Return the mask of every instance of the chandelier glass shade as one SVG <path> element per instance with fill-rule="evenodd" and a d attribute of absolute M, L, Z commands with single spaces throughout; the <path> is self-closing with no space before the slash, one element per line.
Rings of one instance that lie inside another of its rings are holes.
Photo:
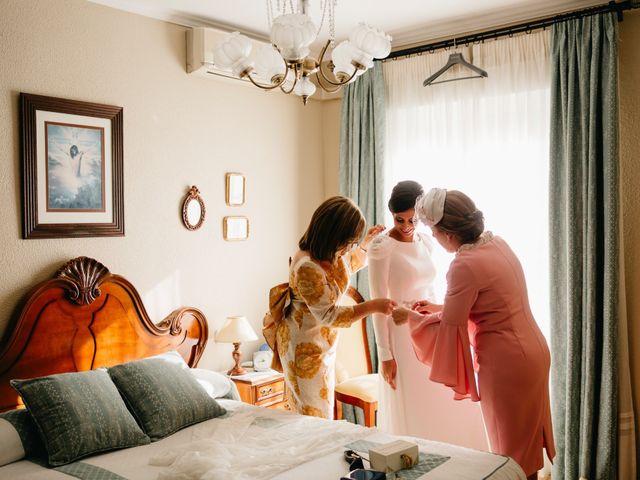
<path fill-rule="evenodd" d="M 272 45 L 264 45 L 253 52 L 251 39 L 237 32 L 229 33 L 214 49 L 213 54 L 214 65 L 230 71 L 235 77 L 247 79 L 256 86 L 266 90 L 279 89 L 288 94 L 292 93 L 302 98 L 305 106 L 309 97 L 315 93 L 316 85 L 328 92 L 334 92 L 357 77 L 373 66 L 373 60 L 383 58 L 390 54 L 392 37 L 379 30 L 361 22 L 348 39 L 338 44 L 331 52 L 331 61 L 325 61 L 327 50 L 333 42 L 333 10 L 336 0 L 324 0 L 325 13 L 328 5 L 331 34 L 321 51 L 318 60 L 310 55 L 310 48 L 320 32 L 306 12 L 308 0 L 300 0 L 297 12 L 284 13 L 274 18 L 271 24 L 270 40 Z M 310 80 L 313 75 L 317 78 L 315 83 Z"/>

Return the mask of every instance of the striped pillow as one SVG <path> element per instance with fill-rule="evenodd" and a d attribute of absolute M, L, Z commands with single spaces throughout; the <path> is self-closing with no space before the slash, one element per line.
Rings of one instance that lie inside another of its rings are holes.
<path fill-rule="evenodd" d="M 48 461 L 51 466 L 60 466 L 92 454 L 149 443 L 149 439 L 136 423 L 106 371 L 101 369 L 92 371 L 60 374 L 24 380 L 10 380 L 11 385 L 20 394 L 37 427 L 48 454 Z"/>
<path fill-rule="evenodd" d="M 115 366 L 108 369 L 110 376 L 141 426 L 152 441 L 158 440 L 190 425 L 225 414 L 226 410 L 215 401 L 198 382 L 189 370 L 159 356 Z"/>

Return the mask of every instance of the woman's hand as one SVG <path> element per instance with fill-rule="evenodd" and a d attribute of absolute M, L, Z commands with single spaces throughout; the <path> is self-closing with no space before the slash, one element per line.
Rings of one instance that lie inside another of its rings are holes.
<path fill-rule="evenodd" d="M 397 306 L 396 302 L 390 299 L 386 298 L 376 298 L 378 299 L 373 299 L 366 303 L 371 303 L 372 313 L 380 313 L 386 315 L 390 315 Z"/>
<path fill-rule="evenodd" d="M 353 307 L 355 319 L 360 319 L 373 314 L 379 313 L 385 315 L 390 315 L 395 307 L 397 306 L 396 302 L 387 298 L 378 298 L 370 300 L 357 304 Z"/>
<path fill-rule="evenodd" d="M 425 314 L 438 312 L 442 310 L 442 305 L 437 304 L 430 302 L 426 300 L 416 301 L 412 306 L 411 309 L 420 313 Z"/>
<path fill-rule="evenodd" d="M 394 358 L 389 360 L 382 361 L 380 365 L 380 371 L 384 380 L 386 381 L 393 390 L 396 390 L 396 382 L 397 364 Z"/>
<path fill-rule="evenodd" d="M 410 312 L 412 311 L 404 307 L 399 307 L 393 310 L 392 315 L 393 320 L 396 325 L 402 325 L 408 322 Z"/>
<path fill-rule="evenodd" d="M 376 236 L 387 228 L 383 225 L 378 224 L 373 226 L 369 228 L 363 240 L 359 246 L 365 251 L 367 251 L 370 243 L 373 239 Z"/>

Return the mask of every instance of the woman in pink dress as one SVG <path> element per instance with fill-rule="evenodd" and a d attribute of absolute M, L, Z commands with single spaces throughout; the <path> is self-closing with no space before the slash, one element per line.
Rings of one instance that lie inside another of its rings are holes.
<path fill-rule="evenodd" d="M 414 350 L 421 361 L 431 366 L 430 379 L 453 388 L 455 399 L 469 398 L 480 403 L 491 451 L 515 458 L 530 480 L 536 478 L 537 472 L 543 465 L 543 446 L 551 460 L 555 456 L 548 388 L 550 355 L 546 342 L 531 313 L 523 270 L 516 256 L 504 240 L 485 230 L 483 216 L 471 199 L 461 192 L 433 189 L 416 203 L 416 211 L 422 221 L 431 227 L 433 235 L 443 248 L 456 254 L 447 274 L 447 292 L 442 306 L 426 301 L 417 302 L 412 309 L 398 308 L 393 312 L 395 324 L 409 323 Z"/>

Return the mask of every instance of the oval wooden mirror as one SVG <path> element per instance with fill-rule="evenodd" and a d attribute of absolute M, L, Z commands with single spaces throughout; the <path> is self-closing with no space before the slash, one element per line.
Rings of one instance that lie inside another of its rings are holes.
<path fill-rule="evenodd" d="M 190 230 L 196 230 L 201 227 L 204 221 L 206 212 L 204 203 L 196 186 L 192 186 L 189 190 L 183 202 L 182 209 L 182 218 L 185 227 Z"/>

